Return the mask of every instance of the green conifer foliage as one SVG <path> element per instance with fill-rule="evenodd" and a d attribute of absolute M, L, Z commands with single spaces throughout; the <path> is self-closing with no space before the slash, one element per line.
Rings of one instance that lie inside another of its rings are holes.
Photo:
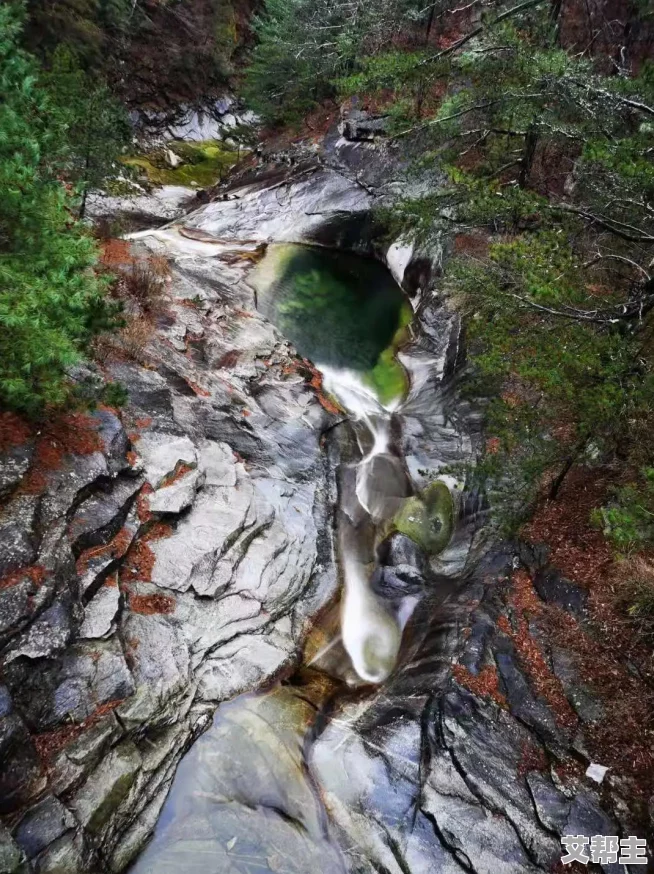
<path fill-rule="evenodd" d="M 61 144 L 62 127 L 44 89 L 38 84 L 38 68 L 33 59 L 18 47 L 22 25 L 20 5 L 0 6 L 0 205 L 0 399 L 5 405 L 37 413 L 45 404 L 62 402 L 67 395 L 66 369 L 78 360 L 92 334 L 106 326 L 113 315 L 103 296 L 105 283 L 95 272 L 97 253 L 95 243 L 73 217 L 74 196 L 57 177 L 58 163 L 65 151 Z"/>

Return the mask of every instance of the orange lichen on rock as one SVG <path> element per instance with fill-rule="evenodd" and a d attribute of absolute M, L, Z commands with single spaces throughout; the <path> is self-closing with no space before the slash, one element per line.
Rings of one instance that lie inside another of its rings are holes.
<path fill-rule="evenodd" d="M 197 384 L 191 380 L 185 377 L 185 381 L 194 393 L 195 394 L 200 397 L 210 397 L 210 392 L 204 389 Z"/>
<path fill-rule="evenodd" d="M 146 542 L 150 542 L 172 536 L 174 530 L 172 526 L 166 523 L 161 522 L 157 522 L 149 528 L 149 529 L 142 539 Z"/>
<path fill-rule="evenodd" d="M 0 454 L 26 443 L 34 433 L 33 428 L 22 418 L 18 415 L 12 412 L 4 412 L 0 414 Z"/>
<path fill-rule="evenodd" d="M 116 559 L 122 557 L 127 551 L 131 543 L 132 535 L 128 528 L 124 527 L 107 543 L 87 549 L 81 553 L 77 561 L 76 566 L 77 573 L 81 575 L 87 571 L 90 562 L 100 559 Z"/>
<path fill-rule="evenodd" d="M 143 523 L 147 522 L 152 518 L 152 514 L 149 508 L 149 495 L 153 493 L 154 490 L 150 483 L 145 483 L 138 496 L 136 502 L 136 511 L 138 519 Z"/>
<path fill-rule="evenodd" d="M 144 429 L 150 426 L 153 421 L 152 417 L 141 417 L 143 418 L 136 419 L 133 426 L 140 430 Z"/>
<path fill-rule="evenodd" d="M 122 703 L 126 699 L 114 699 L 99 706 L 82 722 L 62 727 L 51 731 L 33 735 L 32 739 L 40 759 L 47 768 L 54 757 L 86 730 L 98 722 Z"/>
<path fill-rule="evenodd" d="M 603 504 L 609 485 L 608 480 L 595 472 L 589 476 L 588 472 L 572 471 L 568 476 L 564 491 L 556 501 L 547 501 L 540 507 L 534 517 L 521 531 L 522 537 L 532 543 L 545 542 L 551 549 L 549 561 L 566 576 L 582 586 L 589 587 L 609 568 L 613 560 L 611 549 L 601 531 L 588 524 L 593 509 Z"/>
<path fill-rule="evenodd" d="M 119 578 L 122 585 L 136 581 L 151 582 L 151 576 L 155 561 L 155 555 L 148 544 L 153 541 L 171 536 L 173 530 L 171 526 L 164 523 L 156 523 L 132 546 L 119 572 Z"/>
<path fill-rule="evenodd" d="M 102 450 L 103 444 L 98 432 L 99 422 L 91 416 L 81 413 L 70 413 L 55 415 L 47 421 L 38 433 L 32 466 L 21 485 L 21 492 L 29 494 L 39 494 L 47 487 L 47 473 L 62 468 L 65 455 L 89 455 Z"/>
<path fill-rule="evenodd" d="M 10 588 L 27 579 L 31 581 L 37 587 L 41 585 L 47 575 L 47 571 L 42 565 L 34 565 L 27 567 L 21 568 L 1 578 L 0 579 L 0 590 Z"/>
<path fill-rule="evenodd" d="M 216 365 L 218 369 L 232 368 L 237 364 L 240 354 L 238 350 L 229 350 L 221 356 Z"/>
<path fill-rule="evenodd" d="M 120 583 L 124 585 L 134 581 L 151 582 L 151 576 L 155 561 L 155 554 L 144 539 L 140 539 L 131 549 L 125 561 L 120 569 L 119 576 Z"/>
<path fill-rule="evenodd" d="M 172 473 L 167 475 L 160 483 L 160 488 L 170 487 L 196 468 L 193 466 L 183 462 L 177 465 L 176 469 Z"/>
<path fill-rule="evenodd" d="M 341 409 L 323 390 L 323 375 L 314 366 L 309 360 L 303 358 L 303 364 L 310 374 L 310 378 L 309 383 L 314 389 L 319 402 L 324 409 L 331 414 L 337 415 L 343 412 Z"/>
<path fill-rule="evenodd" d="M 523 744 L 517 770 L 518 776 L 523 777 L 529 772 L 534 771 L 545 771 L 548 767 L 548 760 L 544 750 L 531 741 L 528 741 Z"/>
<path fill-rule="evenodd" d="M 501 692 L 499 686 L 499 679 L 495 667 L 490 665 L 484 666 L 477 675 L 472 674 L 467 668 L 460 664 L 453 665 L 453 674 L 457 682 L 462 686 L 480 697 L 489 698 L 501 707 L 507 709 L 507 702 L 505 697 Z"/>
<path fill-rule="evenodd" d="M 165 614 L 170 614 L 174 612 L 176 607 L 176 602 L 174 598 L 160 594 L 152 595 L 136 595 L 130 594 L 129 599 L 129 607 L 132 612 L 139 613 L 144 615 Z"/>
<path fill-rule="evenodd" d="M 110 268 L 123 267 L 131 264 L 135 261 L 131 254 L 131 247 L 128 241 L 121 239 L 110 239 L 103 241 L 101 247 L 101 262 L 103 266 Z"/>
<path fill-rule="evenodd" d="M 534 589 L 529 575 L 523 570 L 514 573 L 510 581 L 507 600 L 513 619 L 513 624 L 505 615 L 500 617 L 497 624 L 500 629 L 512 639 L 520 664 L 527 675 L 536 694 L 546 702 L 552 710 L 556 721 L 561 727 L 570 729 L 577 725 L 578 719 L 567 698 L 559 681 L 550 668 L 538 644 L 531 634 L 529 620 L 542 614 L 544 606 Z"/>

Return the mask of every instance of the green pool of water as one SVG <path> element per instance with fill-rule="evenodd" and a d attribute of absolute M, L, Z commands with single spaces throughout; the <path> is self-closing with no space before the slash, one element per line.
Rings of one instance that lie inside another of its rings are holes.
<path fill-rule="evenodd" d="M 404 396 L 408 386 L 407 374 L 395 355 L 412 315 L 411 307 L 388 270 L 376 260 L 320 248 L 293 244 L 277 244 L 269 247 L 266 255 L 254 272 L 252 282 L 258 293 L 258 307 L 281 331 L 303 356 L 316 364 L 359 371 L 384 405 Z"/>

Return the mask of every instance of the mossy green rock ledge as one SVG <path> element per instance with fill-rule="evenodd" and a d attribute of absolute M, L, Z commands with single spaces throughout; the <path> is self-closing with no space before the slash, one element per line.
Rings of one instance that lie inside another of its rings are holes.
<path fill-rule="evenodd" d="M 395 529 L 413 540 L 429 554 L 434 555 L 442 551 L 447 545 L 452 537 L 454 526 L 454 502 L 449 488 L 444 482 L 438 481 L 429 485 L 420 495 L 407 498 L 394 518 Z"/>

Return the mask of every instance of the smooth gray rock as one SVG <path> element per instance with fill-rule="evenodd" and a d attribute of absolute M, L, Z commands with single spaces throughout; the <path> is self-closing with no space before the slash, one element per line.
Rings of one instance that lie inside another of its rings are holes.
<path fill-rule="evenodd" d="M 121 595 L 117 585 L 103 585 L 85 608 L 84 619 L 79 631 L 79 637 L 83 639 L 94 639 L 106 637 L 111 633 L 115 626 L 115 621 L 119 607 Z"/>

